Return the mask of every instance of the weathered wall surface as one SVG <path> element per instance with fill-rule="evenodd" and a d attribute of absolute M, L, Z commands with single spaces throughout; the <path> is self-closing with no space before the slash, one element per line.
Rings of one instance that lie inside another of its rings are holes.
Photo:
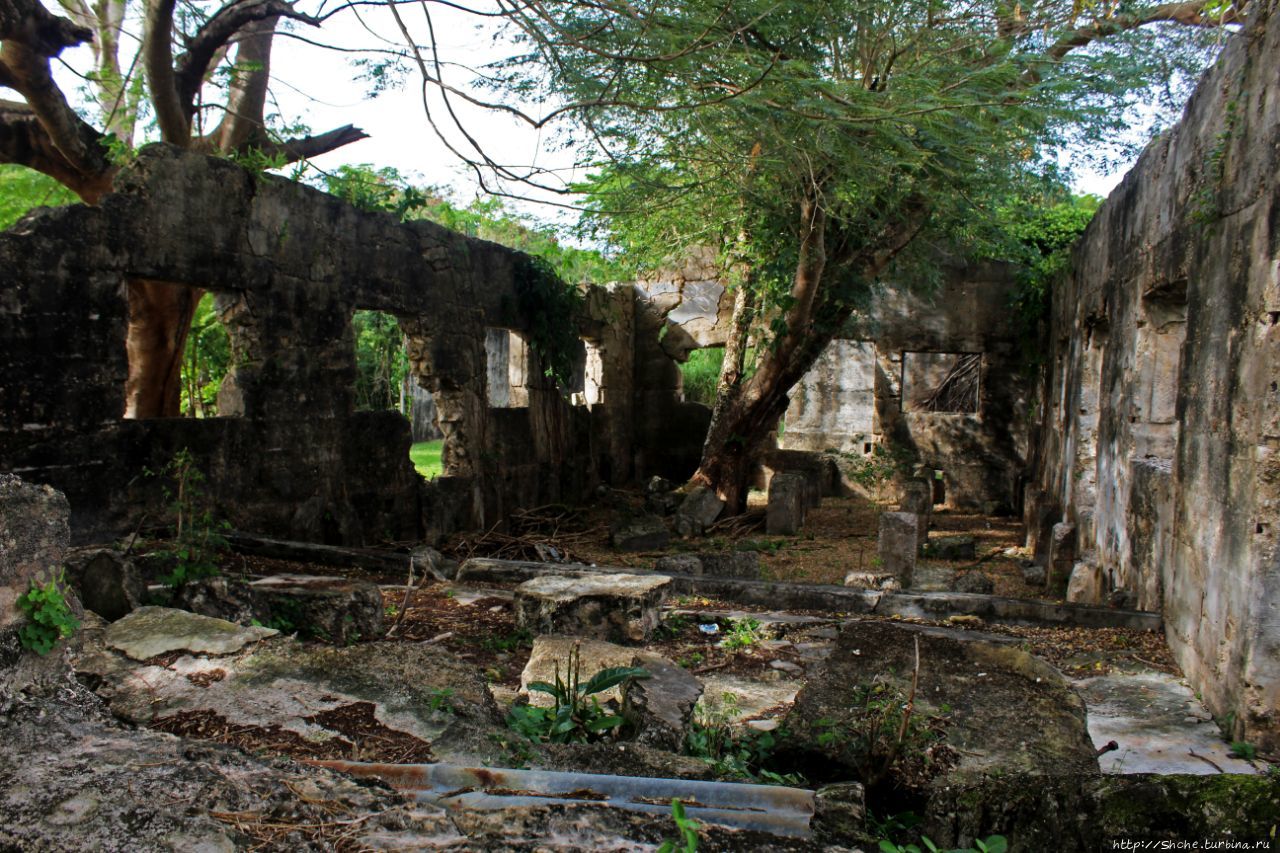
<path fill-rule="evenodd" d="M 1019 504 L 1019 479 L 1025 465 L 1027 413 L 1033 385 L 1025 370 L 1019 329 L 1009 307 L 1015 282 L 1013 270 L 1004 264 L 945 267 L 940 287 L 931 294 L 890 286 L 878 293 L 849 339 L 834 341 L 792 394 L 780 446 L 789 449 L 867 454 L 878 445 L 909 451 L 924 467 L 942 471 L 947 501 L 956 507 L 1010 510 Z M 934 408 L 918 404 L 953 374 L 957 379 L 969 367 L 965 401 L 938 399 Z"/>
<path fill-rule="evenodd" d="M 1044 536 L 1044 522 L 1071 521 L 1103 577 L 1099 595 L 1117 590 L 1146 609 L 1163 610 L 1169 642 L 1189 679 L 1237 737 L 1280 748 L 1280 339 L 1280 21 L 1276 0 L 1256 4 L 1252 24 L 1232 40 L 1215 68 L 1204 77 L 1180 124 L 1153 143 L 1095 217 L 1076 252 L 1073 276 L 1054 292 L 1050 364 L 1027 504 L 1033 541 Z"/>
<path fill-rule="evenodd" d="M 608 339 L 605 372 L 613 381 L 606 401 L 590 408 L 567 404 L 530 354 L 518 408 L 490 407 L 486 339 L 496 329 L 521 333 L 526 319 L 514 309 L 530 268 L 525 255 L 424 222 L 403 224 L 387 215 L 364 213 L 310 188 L 247 172 L 231 163 L 156 146 L 144 152 L 98 208 L 78 206 L 33 214 L 0 238 L 0 468 L 62 489 L 72 503 L 74 532 L 79 539 L 130 529 L 143 512 L 154 522 L 163 516 L 159 478 L 145 476 L 188 447 L 208 477 L 208 489 L 231 522 L 244 529 L 311 540 L 351 543 L 427 538 L 466 525 L 491 525 L 513 507 L 584 496 L 606 475 L 624 479 L 631 474 L 632 289 L 599 289 L 581 321 L 585 338 Z M 129 282 L 140 279 L 211 290 L 231 338 L 234 368 L 220 395 L 222 418 L 123 420 Z M 359 308 L 395 315 L 407 337 L 415 379 L 432 394 L 444 438 L 445 476 L 426 484 L 409 463 L 410 424 L 398 414 L 353 411 L 354 353 L 350 317 Z"/>

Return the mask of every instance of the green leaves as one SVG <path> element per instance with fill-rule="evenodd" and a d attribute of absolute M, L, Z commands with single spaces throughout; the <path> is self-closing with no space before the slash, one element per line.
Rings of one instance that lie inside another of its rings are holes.
<path fill-rule="evenodd" d="M 601 705 L 597 696 L 632 679 L 650 678 L 650 674 L 641 667 L 612 667 L 599 670 L 584 683 L 581 679 L 580 648 L 575 644 L 569 655 L 565 669 L 566 676 L 562 679 L 559 663 L 555 664 L 555 682 L 533 681 L 526 687 L 529 691 L 550 695 L 555 702 L 551 708 L 519 704 L 512 706 L 508 719 L 509 728 L 530 739 L 556 743 L 593 742 L 623 725 L 626 719 Z"/>
<path fill-rule="evenodd" d="M 52 650 L 59 640 L 70 637 L 81 624 L 72 612 L 62 591 L 66 581 L 60 571 L 57 576 L 42 584 L 32 580 L 30 588 L 16 599 L 17 606 L 31 621 L 19 628 L 19 641 L 23 647 L 43 656 Z"/>
<path fill-rule="evenodd" d="M 677 797 L 671 801 L 672 818 L 680 836 L 676 839 L 667 839 L 658 847 L 658 853 L 696 853 L 698 846 L 698 822 L 687 817 L 683 803 Z"/>

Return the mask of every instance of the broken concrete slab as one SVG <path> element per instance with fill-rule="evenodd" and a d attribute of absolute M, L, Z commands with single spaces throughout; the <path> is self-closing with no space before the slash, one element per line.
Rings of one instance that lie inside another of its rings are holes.
<path fill-rule="evenodd" d="M 879 522 L 878 555 L 881 562 L 880 571 L 894 575 L 903 588 L 908 588 L 912 585 L 918 547 L 918 519 L 914 514 L 899 512 L 881 513 Z"/>
<path fill-rule="evenodd" d="M 845 625 L 831 655 L 810 674 L 785 722 L 798 747 L 814 761 L 826 759 L 852 773 L 865 773 L 867 758 L 856 737 L 829 739 L 823 733 L 860 730 L 874 689 L 888 688 L 905 699 L 912 683 L 917 640 L 919 645 L 919 683 L 915 698 L 917 715 L 942 721 L 946 745 L 956 750 L 956 765 L 944 778 L 948 780 L 991 771 L 1053 774 L 1069 772 L 1097 772 L 1095 751 L 1086 729 L 1084 704 L 1055 668 L 1013 646 L 975 639 L 961 631 L 865 621 Z"/>
<path fill-rule="evenodd" d="M 231 622 L 175 609 L 148 606 L 137 609 L 109 626 L 104 633 L 105 644 L 138 661 L 145 661 L 168 652 L 183 651 L 199 654 L 225 655 L 235 653 L 252 643 L 278 635 L 279 631 L 264 627 L 239 625 Z"/>
<path fill-rule="evenodd" d="M 691 554 L 676 554 L 661 556 L 655 563 L 655 571 L 665 574 L 703 575 L 703 563 L 697 555 Z"/>
<path fill-rule="evenodd" d="M 644 668 L 649 674 L 649 678 L 631 680 L 624 684 L 622 713 L 634 731 L 634 740 L 645 745 L 674 752 L 682 752 L 694 709 L 704 690 L 702 683 L 686 670 L 657 655 L 634 655 L 630 665 Z"/>
<path fill-rule="evenodd" d="M 1068 584 L 1077 560 L 1078 548 L 1078 537 L 1076 524 L 1061 522 L 1054 525 L 1051 532 L 1047 565 L 1047 584 L 1050 590 L 1060 592 Z M 1100 598 L 1086 603 L 1100 603 Z"/>
<path fill-rule="evenodd" d="M 231 727 L 260 728 L 284 733 L 283 738 L 319 743 L 330 742 L 355 757 L 361 745 L 335 717 L 358 712 L 368 723 L 362 726 L 368 737 L 403 736 L 418 740 L 434 757 L 463 760 L 491 760 L 501 752 L 488 736 L 501 729 L 501 716 L 480 670 L 437 644 L 376 642 L 340 647 L 284 639 L 248 646 L 236 653 L 215 657 L 191 654 L 169 661 L 136 663 L 112 650 L 110 644 L 90 645 L 75 659 L 76 674 L 91 683 L 116 716 L 140 725 L 153 725 L 171 730 L 188 718 L 218 720 Z"/>
<path fill-rule="evenodd" d="M 917 518 L 918 542 L 922 544 L 927 541 L 933 503 L 933 486 L 929 481 L 917 477 L 909 480 L 903 485 L 899 500 L 899 511 L 915 514 Z"/>
<path fill-rule="evenodd" d="M 957 570 L 948 566 L 931 563 L 917 563 L 913 573 L 912 586 L 912 591 L 929 592 L 943 592 L 952 590 L 957 576 Z"/>
<path fill-rule="evenodd" d="M 1095 745 L 1099 749 L 1113 740 L 1119 747 L 1100 756 L 1099 762 L 1102 772 L 1112 774 L 1216 774 L 1220 772 L 1250 774 L 1258 772 L 1253 765 L 1233 755 L 1212 717 L 1183 681 L 1167 673 L 1145 672 L 1107 675 L 1074 682 L 1088 708 L 1088 729 Z"/>
<path fill-rule="evenodd" d="M 515 610 L 519 626 L 539 634 L 563 634 L 623 643 L 647 641 L 660 621 L 660 608 L 669 591 L 671 578 L 660 575 L 596 574 L 578 576 L 546 575 L 524 582 L 516 589 Z"/>

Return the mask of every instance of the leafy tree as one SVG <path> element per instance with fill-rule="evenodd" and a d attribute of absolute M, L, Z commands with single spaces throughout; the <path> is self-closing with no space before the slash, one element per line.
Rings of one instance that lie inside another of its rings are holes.
<path fill-rule="evenodd" d="M 7 228 L 31 209 L 41 206 L 54 206 L 73 202 L 75 198 L 71 192 L 52 179 L 33 171 L 10 165 L 0 165 L 0 229 Z"/>
<path fill-rule="evenodd" d="M 217 394 L 222 380 L 230 367 L 231 357 L 229 335 L 217 314 L 213 294 L 206 293 L 198 303 L 190 332 L 186 340 L 181 379 L 184 391 L 181 413 L 194 417 L 209 417 L 217 414 Z"/>
<path fill-rule="evenodd" d="M 936 244 L 972 241 L 1003 199 L 1021 194 L 1047 171 L 1045 151 L 1070 140 L 1097 145 L 1123 129 L 1124 106 L 1150 94 L 1153 84 L 1191 81 L 1212 55 L 1217 28 L 1240 21 L 1244 7 L 1213 0 L 1154 5 L 1138 0 L 833 0 L 819 4 L 797 0 L 688 0 L 677 5 L 633 0 L 569 0 L 541 4 L 499 3 L 502 20 L 522 51 L 486 70 L 490 84 L 505 97 L 490 105 L 539 129 L 565 118 L 565 144 L 587 139 L 599 154 L 597 177 L 586 186 L 593 223 L 611 240 L 658 260 L 699 245 L 715 247 L 737 290 L 712 423 L 695 481 L 712 486 L 734 512 L 743 506 L 754 463 L 786 408 L 789 393 L 882 276 L 929 269 Z M 480 152 L 468 158 L 478 173 L 562 191 L 538 169 L 521 173 Z M 456 100 L 423 38 L 428 48 L 417 56 L 425 84 Z M 536 117 L 508 105 L 516 99 L 552 105 Z M 753 366 L 746 356 L 751 341 L 758 342 Z"/>

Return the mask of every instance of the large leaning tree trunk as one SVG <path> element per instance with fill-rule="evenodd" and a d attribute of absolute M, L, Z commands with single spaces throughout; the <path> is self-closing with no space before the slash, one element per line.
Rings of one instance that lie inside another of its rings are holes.
<path fill-rule="evenodd" d="M 72 20 L 53 15 L 36 0 L 0 0 L 0 89 L 13 89 L 24 101 L 0 100 L 0 162 L 22 165 L 48 174 L 92 205 L 111 190 L 120 165 L 108 156 L 109 141 L 131 144 L 143 90 L 141 77 L 122 76 L 119 49 L 126 0 L 104 0 L 90 5 L 82 0 L 59 0 Z M 349 125 L 315 136 L 276 141 L 267 134 L 265 119 L 272 42 L 278 20 L 288 17 L 317 27 L 321 20 L 299 12 L 286 0 L 232 0 L 212 14 L 194 33 L 183 34 L 176 25 L 177 0 L 145 0 L 143 37 L 139 58 L 162 140 L 194 151 L 232 153 L 256 150 L 277 163 L 286 164 L 330 151 L 367 136 Z M 180 415 L 181 365 L 185 343 L 200 296 L 199 282 L 183 282 L 184 288 L 144 279 L 129 282 L 128 377 L 124 415 L 136 418 L 167 417 Z M 51 63 L 64 49 L 92 42 L 96 72 L 92 93 L 102 113 L 102 132 L 78 116 L 52 78 Z M 220 122 L 207 130 L 201 123 L 209 104 L 201 104 L 202 89 L 214 71 L 230 62 L 231 84 Z M 183 52 L 175 54 L 175 40 L 182 40 Z"/>
<path fill-rule="evenodd" d="M 738 289 L 714 411 L 699 466 L 691 481 L 712 488 L 726 504 L 725 513 L 743 512 L 755 468 L 789 403 L 789 394 L 847 322 L 854 307 L 841 285 L 868 286 L 913 239 L 929 217 L 926 205 L 914 200 L 899 207 L 899 214 L 869 240 L 857 240 L 854 248 L 828 216 L 821 197 L 809 197 L 798 203 L 798 255 L 791 292 L 793 302 L 784 315 L 785 329 L 773 341 L 761 341 L 753 372 L 748 375 L 744 361 L 758 314 L 757 299 L 746 284 Z"/>

